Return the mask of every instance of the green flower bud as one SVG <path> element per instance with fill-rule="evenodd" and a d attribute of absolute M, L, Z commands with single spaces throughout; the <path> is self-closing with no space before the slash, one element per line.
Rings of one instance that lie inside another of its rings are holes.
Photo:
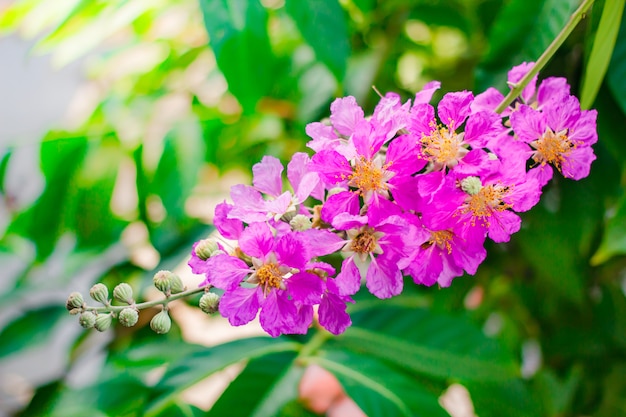
<path fill-rule="evenodd" d="M 118 314 L 118 319 L 121 324 L 126 327 L 132 327 L 137 323 L 138 319 L 138 311 L 133 308 L 125 308 Z"/>
<path fill-rule="evenodd" d="M 482 188 L 482 184 L 479 178 L 474 176 L 470 176 L 465 178 L 461 182 L 461 189 L 466 193 L 470 195 L 474 195 L 478 193 Z"/>
<path fill-rule="evenodd" d="M 312 223 L 310 219 L 304 215 L 300 214 L 297 214 L 297 215 L 293 217 L 289 223 L 293 230 L 296 231 L 302 231 L 306 230 L 311 229 L 312 225 Z"/>
<path fill-rule="evenodd" d="M 108 298 L 109 294 L 108 289 L 104 284 L 98 283 L 93 286 L 90 290 L 90 294 L 91 298 L 103 304 L 108 304 Z"/>
<path fill-rule="evenodd" d="M 171 287 L 171 281 L 172 281 L 171 277 L 173 274 L 172 272 L 163 270 L 156 273 L 153 278 L 153 283 L 156 288 L 160 291 L 165 293 L 169 291 Z"/>
<path fill-rule="evenodd" d="M 153 317 L 150 323 L 151 329 L 158 334 L 164 334 L 168 332 L 171 328 L 172 323 L 167 311 L 163 310 Z"/>
<path fill-rule="evenodd" d="M 176 294 L 184 291 L 186 289 L 185 288 L 181 279 L 178 275 L 172 273 L 170 279 L 170 290 L 171 294 Z"/>
<path fill-rule="evenodd" d="M 220 298 L 217 294 L 208 292 L 203 295 L 199 301 L 199 305 L 202 311 L 207 314 L 212 314 L 218 311 Z"/>
<path fill-rule="evenodd" d="M 206 260 L 213 256 L 215 252 L 219 250 L 219 247 L 214 239 L 205 239 L 200 241 L 199 241 L 194 250 L 195 254 L 202 260 Z"/>
<path fill-rule="evenodd" d="M 96 315 L 89 311 L 87 311 L 82 313 L 79 317 L 79 323 L 83 328 L 88 329 L 94 327 L 96 320 Z"/>
<path fill-rule="evenodd" d="M 120 283 L 114 288 L 113 295 L 115 299 L 121 302 L 128 304 L 134 304 L 133 296 L 133 292 L 132 288 L 129 284 L 125 283 Z"/>
<path fill-rule="evenodd" d="M 81 308 L 84 304 L 84 300 L 82 296 L 79 292 L 72 292 L 69 296 L 66 302 L 66 308 L 70 311 L 77 308 Z"/>
<path fill-rule="evenodd" d="M 108 330 L 112 323 L 112 315 L 110 314 L 98 314 L 95 318 L 95 329 L 101 332 Z"/>

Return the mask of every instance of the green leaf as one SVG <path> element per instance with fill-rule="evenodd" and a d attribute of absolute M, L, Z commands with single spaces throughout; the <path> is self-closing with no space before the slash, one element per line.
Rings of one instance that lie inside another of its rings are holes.
<path fill-rule="evenodd" d="M 273 82 L 273 68 L 274 58 L 270 45 L 267 30 L 267 12 L 258 0 L 202 0 L 201 4 L 206 28 L 209 34 L 209 41 L 215 55 L 218 66 L 224 75 L 228 83 L 230 92 L 239 100 L 245 112 L 252 113 L 258 100 L 269 92 Z"/>
<path fill-rule="evenodd" d="M 294 352 L 289 352 L 264 356 L 250 361 L 245 368 L 228 387 L 211 409 L 208 416 L 250 417 L 276 416 L 287 403 L 296 399 L 298 395 L 297 390 L 298 385 L 304 371 L 303 367 L 293 364 L 295 356 Z M 246 395 L 242 396 L 245 391 Z"/>
<path fill-rule="evenodd" d="M 620 26 L 617 40 L 610 63 L 607 74 L 608 84 L 613 95 L 624 115 L 626 115 L 626 84 L 624 81 L 626 78 L 626 15 L 622 14 L 621 28 Z"/>
<path fill-rule="evenodd" d="M 319 356 L 307 359 L 312 363 L 316 363 L 335 375 L 347 393 L 363 411 L 368 417 L 389 416 L 411 416 L 415 415 L 436 416 L 449 416 L 438 404 L 438 394 L 429 392 L 416 381 L 407 376 L 402 370 L 389 367 L 370 356 L 363 355 L 342 349 L 332 349 Z"/>
<path fill-rule="evenodd" d="M 167 406 L 172 397 L 184 389 L 231 364 L 237 363 L 243 360 L 261 357 L 271 353 L 296 351 L 300 345 L 284 338 L 276 338 L 259 337 L 239 340 L 210 348 L 203 348 L 181 357 L 170 366 L 162 378 L 152 390 L 152 400 L 146 411 L 146 417 L 159 415 L 163 408 Z"/>
<path fill-rule="evenodd" d="M 453 378 L 464 380 L 506 380 L 518 376 L 517 366 L 511 357 L 466 320 L 438 315 L 426 310 L 381 306 L 381 307 L 353 314 L 353 326 L 335 340 L 338 346 L 375 357 L 417 373 L 444 379 Z"/>
<path fill-rule="evenodd" d="M 348 33 L 345 13 L 337 0 L 310 0 L 306 1 L 296 0 L 287 0 L 285 6 L 287 13 L 292 17 L 307 43 L 312 47 L 318 60 L 325 64 L 332 72 L 338 80 L 342 80 L 345 76 L 347 59 L 350 55 L 350 46 L 348 40 Z"/>
<path fill-rule="evenodd" d="M 538 399 L 533 396 L 531 392 L 527 387 L 524 381 L 519 380 L 503 381 L 498 383 L 490 382 L 472 382 L 464 384 L 470 393 L 476 414 L 482 417 L 499 417 L 504 416 L 527 417 L 533 417 L 547 415 L 541 412 Z"/>
<path fill-rule="evenodd" d="M 0 345 L 0 358 L 22 351 L 31 347 L 35 347 L 45 345 L 49 338 L 53 337 L 53 331 L 57 324 L 64 319 L 70 320 L 67 310 L 63 307 L 59 306 L 50 306 L 41 309 L 28 311 L 13 321 L 0 332 L 0 338 L 3 342 Z"/>
<path fill-rule="evenodd" d="M 613 256 L 621 254 L 626 254 L 626 195 L 624 195 L 618 204 L 614 214 L 607 222 L 602 238 L 601 244 L 593 256 L 590 261 L 592 265 L 599 265 L 607 261 Z"/>
<path fill-rule="evenodd" d="M 606 0 L 604 6 L 598 29 L 593 42 L 593 46 L 586 66 L 580 95 L 581 109 L 587 109 L 591 107 L 597 95 L 609 65 L 616 41 L 620 25 L 622 14 L 624 8 L 625 0 Z"/>

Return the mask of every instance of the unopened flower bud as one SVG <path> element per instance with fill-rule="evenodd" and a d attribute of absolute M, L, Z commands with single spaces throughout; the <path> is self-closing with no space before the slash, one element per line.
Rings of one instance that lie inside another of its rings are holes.
<path fill-rule="evenodd" d="M 92 299 L 106 305 L 109 302 L 108 298 L 109 294 L 108 289 L 105 285 L 101 283 L 96 283 L 90 290 L 90 295 Z"/>
<path fill-rule="evenodd" d="M 219 247 L 216 242 L 212 239 L 206 239 L 199 241 L 194 250 L 195 254 L 202 260 L 206 260 L 213 256 L 215 252 L 219 250 Z"/>
<path fill-rule="evenodd" d="M 96 320 L 96 315 L 89 311 L 87 311 L 82 313 L 79 317 L 79 323 L 83 328 L 88 329 L 94 327 Z"/>
<path fill-rule="evenodd" d="M 160 291 L 165 293 L 169 291 L 171 286 L 171 280 L 172 272 L 165 270 L 163 270 L 156 273 L 153 278 L 153 283 L 156 288 Z"/>
<path fill-rule="evenodd" d="M 95 326 L 94 326 L 98 331 L 103 332 L 109 329 L 112 323 L 112 315 L 110 314 L 98 314 L 95 319 Z"/>
<path fill-rule="evenodd" d="M 155 315 L 150 322 L 150 326 L 152 330 L 158 334 L 164 334 L 169 332 L 172 323 L 168 313 L 166 310 L 162 310 L 162 311 Z"/>
<path fill-rule="evenodd" d="M 133 292 L 132 288 L 129 284 L 125 283 L 120 283 L 114 288 L 113 295 L 115 299 L 121 302 L 128 304 L 133 304 L 134 300 L 133 299 Z"/>
<path fill-rule="evenodd" d="M 67 310 L 72 311 L 73 309 L 80 308 L 84 305 L 84 300 L 82 296 L 79 292 L 72 292 L 69 296 L 66 302 L 66 306 Z"/>
<path fill-rule="evenodd" d="M 218 311 L 220 298 L 217 294 L 208 292 L 203 295 L 199 301 L 199 305 L 202 311 L 207 314 L 212 314 Z"/>
<path fill-rule="evenodd" d="M 171 294 L 176 294 L 184 291 L 186 289 L 185 288 L 181 279 L 178 275 L 172 273 L 170 279 L 170 290 Z"/>
<path fill-rule="evenodd" d="M 482 188 L 482 184 L 480 178 L 474 176 L 470 176 L 465 178 L 461 182 L 461 189 L 466 193 L 470 195 L 474 195 L 478 193 Z"/>
<path fill-rule="evenodd" d="M 311 229 L 312 225 L 312 223 L 310 219 L 304 215 L 300 214 L 297 214 L 297 215 L 293 217 L 289 223 L 293 230 L 296 231 L 302 231 L 306 230 Z"/>
<path fill-rule="evenodd" d="M 136 309 L 132 308 L 125 308 L 118 314 L 118 319 L 121 324 L 126 327 L 132 327 L 137 323 L 138 319 L 138 313 Z"/>

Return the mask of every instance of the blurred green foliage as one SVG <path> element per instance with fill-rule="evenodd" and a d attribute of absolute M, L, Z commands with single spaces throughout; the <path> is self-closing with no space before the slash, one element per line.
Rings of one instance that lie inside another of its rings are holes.
<path fill-rule="evenodd" d="M 44 186 L 31 198 L 13 173 L 25 144 L 9 140 L 0 149 L 0 341 L 0 367 L 48 350 L 57 367 L 38 370 L 39 379 L 24 376 L 31 388 L 19 400 L 5 401 L 7 412 L 22 416 L 201 416 L 207 412 L 185 402 L 180 392 L 229 365 L 247 364 L 208 414 L 236 416 L 312 415 L 297 399 L 296 387 L 306 364 L 317 364 L 331 371 L 368 416 L 447 415 L 437 399 L 450 383 L 461 382 L 469 391 L 477 416 L 617 416 L 626 414 L 626 198 L 623 189 L 626 174 L 624 132 L 626 128 L 626 26 L 622 1 L 600 0 L 541 74 L 567 77 L 575 94 L 585 85 L 584 100 L 598 110 L 599 141 L 590 177 L 577 183 L 557 179 L 548 187 L 539 206 L 524 215 L 523 229 L 507 245 L 490 245 L 488 259 L 475 276 L 457 279 L 449 290 L 408 286 L 403 296 L 381 302 L 362 295 L 352 310 L 354 327 L 335 339 L 314 329 L 307 337 L 250 338 L 208 348 L 183 341 L 178 326 L 167 336 L 153 335 L 145 325 L 134 331 L 116 328 L 114 336 L 83 332 L 61 308 L 71 290 L 85 291 L 97 280 L 112 285 L 124 280 L 147 289 L 153 269 L 172 268 L 185 259 L 193 242 L 209 233 L 210 206 L 224 195 L 223 175 L 236 168 L 246 171 L 266 153 L 287 160 L 306 143 L 305 124 L 328 116 L 328 106 L 336 96 L 353 95 L 370 112 L 378 98 L 371 85 L 382 92 L 395 91 L 407 99 L 430 79 L 442 80 L 444 91 L 469 89 L 477 93 L 491 86 L 506 91 L 506 73 L 513 65 L 537 59 L 579 4 L 578 0 L 262 0 L 111 0 L 18 0 L 0 12 L 0 32 L 40 37 L 34 52 L 49 53 L 59 66 L 82 58 L 88 77 L 77 98 L 79 104 L 64 127 L 27 140 L 39 150 L 26 182 Z"/>

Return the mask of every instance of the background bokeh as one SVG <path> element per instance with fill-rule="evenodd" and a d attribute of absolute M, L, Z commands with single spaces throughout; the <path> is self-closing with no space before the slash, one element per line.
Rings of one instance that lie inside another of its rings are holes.
<path fill-rule="evenodd" d="M 160 268 L 188 273 L 184 265 L 193 242 L 210 234 L 213 208 L 226 197 L 231 184 L 250 181 L 250 167 L 267 153 L 288 161 L 292 153 L 305 150 L 305 124 L 327 117 L 332 99 L 351 94 L 370 113 L 380 93 L 395 91 L 407 100 L 429 80 L 442 80 L 442 92 L 466 89 L 479 93 L 492 86 L 506 92 L 506 73 L 512 66 L 537 59 L 580 3 L 575 0 L 108 0 L 22 0 L 0 4 L 0 291 L 0 415 L 41 416 L 194 416 L 205 415 L 230 380 L 235 380 L 210 411 L 209 415 L 313 415 L 294 389 L 306 365 L 313 362 L 333 372 L 347 392 L 368 415 L 447 415 L 437 404 L 442 393 L 452 384 L 465 386 L 473 405 L 467 416 L 626 416 L 626 164 L 626 29 L 622 1 L 599 0 L 540 75 L 568 77 L 574 94 L 582 94 L 583 105 L 598 109 L 599 141 L 590 177 L 576 183 L 558 178 L 545 190 L 541 203 L 523 217 L 522 230 L 505 245 L 490 245 L 488 258 L 474 277 L 457 278 L 450 289 L 418 288 L 407 282 L 405 294 L 381 303 L 363 295 L 353 309 L 355 332 L 329 340 L 313 329 L 308 337 L 247 338 L 258 333 L 254 324 L 232 332 L 219 317 L 207 317 L 184 302 L 173 308 L 174 328 L 168 335 L 154 335 L 146 325 L 157 310 L 143 312 L 139 326 L 106 332 L 84 331 L 63 307 L 70 291 L 86 293 L 94 282 L 133 284 L 140 299 L 152 298 L 151 277 Z M 317 344 L 320 354 L 301 361 L 291 347 Z M 221 370 L 221 378 L 206 379 Z M 199 280 L 188 276 L 188 286 Z"/>

